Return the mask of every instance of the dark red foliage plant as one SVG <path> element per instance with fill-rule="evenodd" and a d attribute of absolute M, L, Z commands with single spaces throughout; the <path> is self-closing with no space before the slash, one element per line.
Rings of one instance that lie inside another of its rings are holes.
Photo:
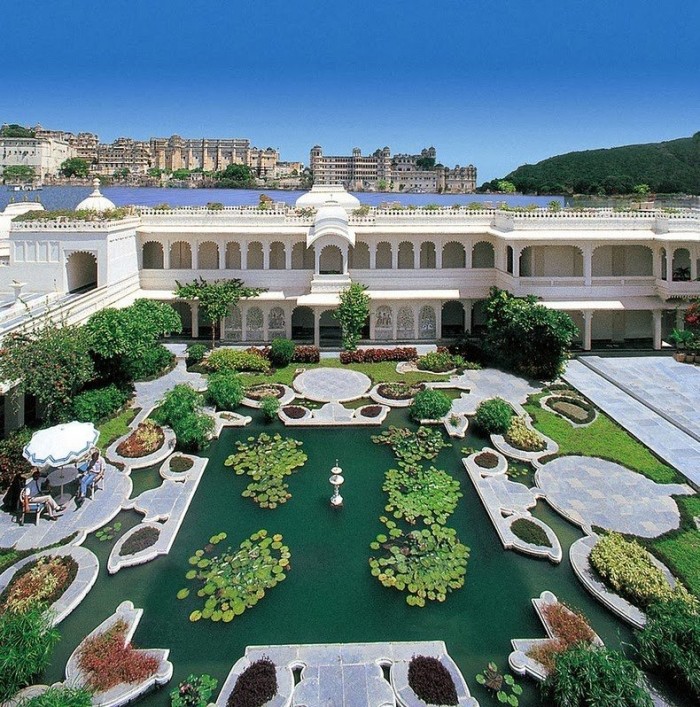
<path fill-rule="evenodd" d="M 408 676 L 409 685 L 420 699 L 429 704 L 438 705 L 458 705 L 458 698 L 456 689 L 453 679 L 446 667 L 437 658 L 426 656 L 414 656 L 409 663 Z"/>
<path fill-rule="evenodd" d="M 239 677 L 227 701 L 227 707 L 260 707 L 272 699 L 277 693 L 278 688 L 275 667 L 268 658 L 264 657 L 252 663 Z"/>

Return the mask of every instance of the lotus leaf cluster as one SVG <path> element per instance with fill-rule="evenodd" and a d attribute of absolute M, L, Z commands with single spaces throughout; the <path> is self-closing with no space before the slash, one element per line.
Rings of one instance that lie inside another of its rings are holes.
<path fill-rule="evenodd" d="M 424 459 L 434 459 L 442 449 L 449 446 L 440 430 L 420 426 L 416 432 L 406 428 L 399 428 L 392 426 L 380 435 L 376 435 L 371 438 L 375 444 L 386 444 L 390 445 L 395 456 L 409 464 L 415 464 Z"/>
<path fill-rule="evenodd" d="M 448 593 L 464 586 L 469 549 L 458 540 L 454 529 L 435 524 L 426 528 L 405 533 L 392 522 L 382 517 L 390 535 L 379 534 L 371 546 L 374 550 L 382 550 L 381 554 L 369 560 L 371 572 L 384 586 L 407 592 L 406 603 L 412 606 L 425 606 L 427 600 L 443 602 Z"/>
<path fill-rule="evenodd" d="M 273 509 L 287 501 L 291 496 L 284 478 L 289 475 L 296 469 L 304 465 L 308 457 L 301 449 L 302 442 L 291 438 L 284 438 L 278 434 L 261 433 L 257 438 L 249 437 L 246 442 L 240 441 L 236 442 L 237 452 L 227 457 L 224 464 L 231 467 L 237 475 L 247 474 L 252 480 L 241 495 L 252 498 L 260 507 Z"/>
<path fill-rule="evenodd" d="M 196 595 L 204 600 L 203 608 L 190 612 L 190 621 L 195 622 L 204 619 L 228 623 L 254 605 L 265 596 L 266 591 L 283 581 L 289 568 L 290 551 L 279 534 L 269 536 L 267 531 L 263 529 L 253 534 L 241 543 L 238 549 L 234 551 L 229 547 L 223 552 L 210 556 L 220 542 L 226 538 L 226 533 L 220 533 L 211 537 L 206 547 L 195 552 L 188 562 L 193 567 L 186 574 L 186 579 L 194 581 L 199 585 Z M 187 587 L 177 593 L 178 599 L 186 599 L 191 592 Z"/>
<path fill-rule="evenodd" d="M 399 462 L 399 469 L 391 469 L 386 472 L 383 490 L 388 493 L 389 501 L 385 509 L 398 519 L 402 518 L 413 525 L 419 517 L 427 526 L 435 523 L 444 524 L 455 509 L 461 495 L 459 482 L 453 479 L 444 471 L 431 466 L 427 469 L 420 466 Z"/>

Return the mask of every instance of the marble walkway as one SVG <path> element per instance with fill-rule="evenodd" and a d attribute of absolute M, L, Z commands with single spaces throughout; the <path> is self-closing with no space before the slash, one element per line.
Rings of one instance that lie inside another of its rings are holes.
<path fill-rule="evenodd" d="M 669 393 L 664 387 L 668 382 L 668 375 L 658 379 L 649 368 L 643 380 L 645 391 L 643 399 L 635 398 L 622 388 L 635 377 L 631 372 L 639 359 L 610 359 L 606 366 L 606 378 L 579 360 L 570 361 L 563 378 L 639 440 L 695 484 L 700 485 L 700 443 L 667 417 L 663 417 L 649 406 L 649 402 L 662 398 Z M 684 395 L 685 403 L 680 398 L 674 406 L 676 416 L 679 410 L 690 411 L 692 405 L 696 405 L 700 386 L 694 380 Z M 680 367 L 687 365 L 668 361 Z"/>

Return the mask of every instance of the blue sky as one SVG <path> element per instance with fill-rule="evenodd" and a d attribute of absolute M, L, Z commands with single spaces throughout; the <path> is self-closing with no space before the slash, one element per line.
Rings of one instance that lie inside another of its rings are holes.
<path fill-rule="evenodd" d="M 432 143 L 445 165 L 475 163 L 481 181 L 502 175 L 519 165 L 566 151 L 683 137 L 700 130 L 700 4 L 690 1 L 550 0 L 352 0 L 37 0 L 1 14 L 0 121 L 97 132 L 105 142 L 122 135 L 143 139 L 175 133 L 188 137 L 249 137 L 254 145 L 279 147 L 283 158 L 307 161 L 309 148 L 318 142 L 327 154 L 346 154 L 356 145 L 366 153 L 388 144 L 395 152 L 413 152 Z"/>

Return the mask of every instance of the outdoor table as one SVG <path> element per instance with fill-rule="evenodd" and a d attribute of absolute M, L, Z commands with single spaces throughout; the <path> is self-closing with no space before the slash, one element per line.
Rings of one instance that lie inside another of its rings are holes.
<path fill-rule="evenodd" d="M 64 494 L 64 484 L 69 483 L 76 479 L 79 475 L 78 469 L 73 466 L 68 467 L 62 467 L 55 470 L 48 475 L 47 479 L 52 486 L 60 485 L 61 492 L 57 500 L 60 505 L 64 505 L 72 498 L 71 494 Z"/>

